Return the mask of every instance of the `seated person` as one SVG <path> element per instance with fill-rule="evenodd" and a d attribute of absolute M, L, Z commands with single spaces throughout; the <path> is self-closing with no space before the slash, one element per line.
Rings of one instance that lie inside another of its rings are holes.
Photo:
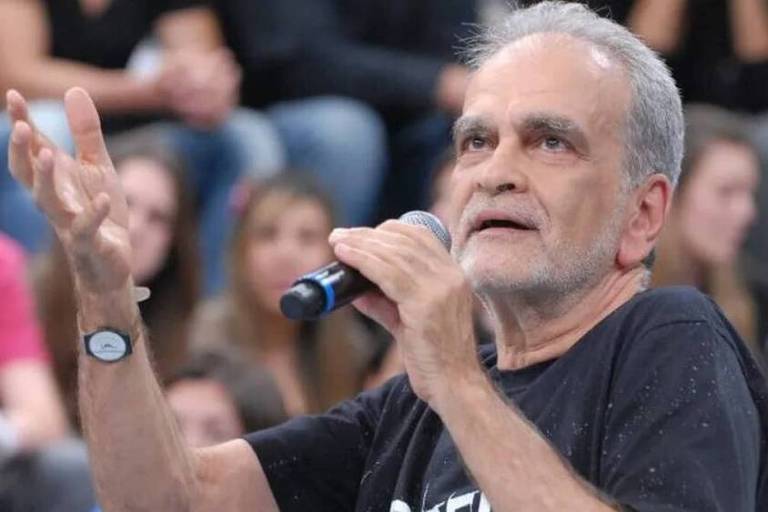
<path fill-rule="evenodd" d="M 677 189 L 677 197 L 658 245 L 653 280 L 653 286 L 692 285 L 712 296 L 735 327 L 757 355 L 762 355 L 758 342 L 757 323 L 758 311 L 739 266 L 739 257 L 747 234 L 756 213 L 755 195 L 760 175 L 760 164 L 756 152 L 749 139 L 746 121 L 738 115 L 715 107 L 700 105 L 689 105 L 685 110 L 687 130 L 685 142 L 686 149 Z"/>
<path fill-rule="evenodd" d="M 93 490 L 91 486 L 86 453 L 82 442 L 68 439 L 70 432 L 51 370 L 48 354 L 43 346 L 31 296 L 25 281 L 26 272 L 24 255 L 16 243 L 0 234 L 0 294 L 3 298 L 3 305 L 0 309 L 0 510 L 11 512 L 37 510 L 56 512 L 86 512 L 93 503 Z"/>
<path fill-rule="evenodd" d="M 188 161 L 188 182 L 193 186 L 200 204 L 201 246 L 205 268 L 205 289 L 212 292 L 223 286 L 224 272 L 221 262 L 232 222 L 227 206 L 231 189 L 247 169 L 267 176 L 282 167 L 282 147 L 270 123 L 253 110 L 237 109 L 240 70 L 224 43 L 214 12 L 201 0 L 0 0 L 0 47 L 13 50 L 0 52 L 0 91 L 15 88 L 34 101 L 29 104 L 31 118 L 60 145 L 70 147 L 61 97 L 67 88 L 77 85 L 89 90 L 104 115 L 104 127 L 111 133 L 162 119 L 176 121 L 166 125 L 166 134 Z M 46 248 L 48 231 L 30 201 L 5 173 L 0 171 L 0 229 L 21 241 L 29 251 L 36 252 Z M 129 59 L 142 40 L 154 34 L 161 48 L 159 69 L 149 74 L 135 74 L 128 69 Z M 10 129 L 7 116 L 0 116 L 0 140 L 4 148 Z M 3 149 L 0 161 L 7 161 Z"/>
<path fill-rule="evenodd" d="M 264 367 L 259 367 L 237 358 L 238 354 L 219 347 L 214 350 L 194 353 L 188 360 L 168 381 L 165 388 L 165 396 L 185 439 L 190 446 L 201 447 L 210 446 L 241 437 L 247 433 L 271 427 L 283 422 L 287 418 L 279 392 L 274 381 Z"/>
<path fill-rule="evenodd" d="M 254 187 L 245 186 L 229 259 L 233 285 L 224 295 L 203 305 L 197 314 L 191 330 L 194 349 L 227 345 L 239 351 L 243 359 L 268 370 L 276 382 L 289 415 L 321 412 L 341 400 L 361 391 L 372 347 L 351 310 L 315 322 L 295 322 L 283 317 L 279 307 L 280 297 L 297 278 L 330 262 L 333 257 L 327 238 L 335 222 L 333 204 L 309 177 L 288 171 Z"/>

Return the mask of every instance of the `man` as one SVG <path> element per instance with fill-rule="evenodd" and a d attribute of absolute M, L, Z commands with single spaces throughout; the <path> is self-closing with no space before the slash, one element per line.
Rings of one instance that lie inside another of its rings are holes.
<path fill-rule="evenodd" d="M 81 402 L 100 498 L 105 510 L 284 510 L 461 511 L 755 510 L 766 505 L 766 388 L 742 344 L 710 301 L 688 289 L 641 292 L 648 277 L 644 264 L 664 222 L 680 162 L 683 125 L 679 97 L 664 65 L 627 31 L 577 5 L 545 2 L 513 14 L 505 25 L 483 39 L 473 59 L 476 68 L 456 130 L 457 161 L 450 207 L 453 260 L 424 229 L 389 221 L 375 229 L 339 230 L 330 237 L 337 256 L 377 283 L 381 292 L 358 299 L 357 307 L 390 329 L 402 350 L 407 375 L 318 417 L 304 418 L 217 447 L 195 451 L 184 445 L 152 374 L 130 280 L 125 206 L 102 141 L 95 109 L 83 90 L 71 90 L 66 97 L 70 125 L 79 148 L 76 160 L 46 145 L 24 120 L 24 101 L 16 92 L 7 95 L 15 123 L 10 162 L 17 178 L 32 188 L 70 256 L 77 282 L 81 328 L 93 357 L 81 352 Z M 491 311 L 497 348 L 476 356 L 472 331 L 470 284 Z M 94 343 L 106 337 L 119 345 L 133 344 L 133 353 Z"/>

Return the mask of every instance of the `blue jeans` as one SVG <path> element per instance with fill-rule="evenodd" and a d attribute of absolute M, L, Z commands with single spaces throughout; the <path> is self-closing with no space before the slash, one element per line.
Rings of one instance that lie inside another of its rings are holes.
<path fill-rule="evenodd" d="M 363 225 L 372 222 L 382 181 L 387 164 L 387 141 L 386 127 L 376 112 L 364 103 L 352 99 L 327 96 L 277 103 L 266 111 L 282 139 L 290 166 L 313 173 L 320 185 L 324 187 L 336 205 L 342 225 Z"/>
<path fill-rule="evenodd" d="M 222 126 L 212 131 L 197 130 L 178 123 L 162 123 L 162 130 L 168 137 L 169 142 L 180 154 L 188 164 L 188 181 L 199 203 L 201 255 L 204 269 L 203 282 L 205 292 L 210 295 L 220 291 L 226 283 L 225 256 L 234 220 L 229 204 L 230 193 L 235 184 L 246 171 L 261 177 L 275 173 L 284 167 L 283 149 L 276 132 L 263 114 L 238 108 Z M 50 238 L 50 230 L 46 219 L 39 211 L 27 191 L 10 176 L 5 164 L 0 170 L 0 229 L 18 241 L 30 252 L 35 253 L 45 249 Z M 71 151 L 73 146 L 63 106 L 60 102 L 38 101 L 30 103 L 30 114 L 39 129 L 61 147 Z M 10 126 L 7 115 L 0 117 L 0 160 L 7 163 L 7 151 Z"/>

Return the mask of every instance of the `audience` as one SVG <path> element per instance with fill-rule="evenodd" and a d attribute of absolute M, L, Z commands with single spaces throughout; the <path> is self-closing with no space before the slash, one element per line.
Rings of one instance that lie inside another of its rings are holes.
<path fill-rule="evenodd" d="M 165 125 L 166 134 L 188 159 L 191 184 L 195 185 L 200 203 L 203 260 L 206 266 L 205 279 L 206 290 L 213 292 L 223 286 L 224 272 L 220 264 L 232 223 L 226 207 L 231 189 L 246 168 L 268 175 L 282 167 L 282 148 L 270 123 L 256 112 L 237 109 L 240 71 L 229 50 L 225 49 L 214 12 L 199 0 L 1 0 L 0 10 L 0 89 L 16 88 L 32 101 L 31 114 L 38 126 L 62 147 L 70 147 L 61 100 L 64 91 L 75 84 L 87 88 L 104 115 L 103 126 L 111 132 L 162 119 L 178 121 Z M 26 197 L 4 172 L 0 185 L 0 230 L 10 233 L 33 252 L 44 248 L 47 235 L 44 222 Z M 158 66 L 138 66 L 155 71 L 136 74 L 128 69 L 129 59 L 141 42 L 151 35 L 155 36 L 161 49 Z M 0 158 L 4 163 L 9 129 L 7 116 L 0 116 Z"/>
<path fill-rule="evenodd" d="M 86 512 L 93 501 L 93 491 L 90 484 L 86 453 L 83 443 L 69 439 L 69 429 L 34 313 L 32 298 L 25 281 L 25 259 L 21 250 L 13 241 L 0 234 L 0 296 L 4 297 L 0 311 L 0 510 L 11 512 L 49 511 L 54 512 Z"/>
<path fill-rule="evenodd" d="M 304 45 L 314 40 L 314 36 L 297 22 L 315 6 L 300 0 L 217 0 L 214 4 L 222 24 L 227 42 L 243 69 L 242 100 L 249 107 L 263 109 L 280 135 L 290 167 L 310 170 L 338 207 L 341 225 L 364 225 L 372 221 L 387 163 L 386 128 L 376 111 L 365 102 L 348 95 L 344 90 L 331 88 L 298 94 L 290 91 L 292 78 L 285 75 L 305 58 L 301 52 Z"/>
<path fill-rule="evenodd" d="M 232 284 L 226 294 L 203 305 L 196 317 L 192 330 L 193 347 L 200 348 L 225 345 L 239 351 L 244 359 L 267 368 L 275 380 L 289 415 L 321 411 L 361 390 L 372 347 L 365 332 L 349 308 L 315 322 L 294 322 L 284 317 L 279 310 L 279 298 L 296 278 L 333 260 L 327 238 L 334 224 L 333 208 L 330 202 L 308 178 L 300 174 L 289 172 L 271 179 L 246 194 L 235 232 L 230 257 Z"/>
<path fill-rule="evenodd" d="M 685 155 L 675 201 L 657 250 L 657 259 L 653 272 L 653 283 L 657 286 L 688 284 L 698 287 L 713 297 L 745 340 L 758 352 L 757 323 L 758 312 L 738 266 L 738 260 L 745 237 L 756 212 L 755 193 L 760 173 L 758 157 L 748 138 L 745 121 L 737 115 L 712 106 L 689 105 L 686 110 L 687 129 Z"/>
<path fill-rule="evenodd" d="M 185 360 L 188 324 L 199 295 L 199 269 L 196 247 L 195 225 L 192 204 L 184 182 L 184 172 L 177 158 L 157 140 L 153 129 L 145 128 L 112 139 L 109 144 L 112 157 L 128 202 L 131 241 L 133 252 L 132 273 L 137 284 L 150 288 L 151 296 L 139 305 L 150 333 L 151 346 L 157 371 L 162 378 L 170 377 Z M 38 264 L 36 289 L 45 338 L 54 360 L 57 377 L 71 415 L 75 419 L 77 374 L 76 359 L 76 314 L 71 277 L 68 272 L 63 253 L 57 242 L 49 254 Z"/>
<path fill-rule="evenodd" d="M 288 147 L 303 141 L 292 133 L 287 113 L 281 105 L 286 98 L 310 100 L 319 96 L 342 95 L 362 101 L 375 108 L 377 115 L 365 116 L 375 132 L 384 124 L 388 135 L 389 170 L 379 208 L 379 217 L 395 217 L 407 210 L 426 207 L 430 172 L 443 147 L 448 143 L 451 119 L 461 109 L 468 70 L 455 61 L 455 49 L 460 39 L 471 32 L 470 24 L 478 18 L 476 0 L 276 0 L 219 0 L 220 9 L 228 19 L 230 43 L 243 63 L 247 88 L 243 98 L 252 106 L 272 105 L 273 118 Z M 371 211 L 372 197 L 368 188 L 359 189 L 360 177 L 333 182 L 334 197 L 357 201 L 359 206 Z M 312 168 L 314 162 L 292 161 L 295 166 Z M 335 178 L 350 174 L 338 170 L 327 175 Z M 358 165 L 358 152 L 352 147 L 350 157 Z M 349 138 L 348 145 L 357 146 L 357 138 Z M 333 115 L 331 127 L 337 126 Z"/>
<path fill-rule="evenodd" d="M 174 374 L 166 384 L 165 393 L 170 407 L 177 419 L 184 437 L 190 445 L 198 447 L 209 446 L 240 437 L 246 433 L 274 426 L 286 420 L 287 416 L 276 384 L 266 369 L 238 359 L 236 353 L 229 352 L 221 346 L 214 350 L 193 354 L 185 365 Z"/>

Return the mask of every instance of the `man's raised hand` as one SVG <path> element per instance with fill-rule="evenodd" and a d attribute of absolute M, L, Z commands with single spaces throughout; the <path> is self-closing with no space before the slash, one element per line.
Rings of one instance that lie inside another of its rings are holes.
<path fill-rule="evenodd" d="M 71 262 L 78 286 L 85 291 L 98 293 L 116 290 L 130 282 L 130 250 L 127 205 L 101 133 L 99 117 L 92 100 L 82 88 L 72 88 L 65 94 L 65 107 L 76 150 L 74 158 L 50 142 L 34 126 L 29 118 L 25 99 L 16 91 L 7 92 L 7 103 L 13 126 L 9 150 L 9 167 L 13 176 L 31 191 L 38 205 L 49 219 Z"/>

